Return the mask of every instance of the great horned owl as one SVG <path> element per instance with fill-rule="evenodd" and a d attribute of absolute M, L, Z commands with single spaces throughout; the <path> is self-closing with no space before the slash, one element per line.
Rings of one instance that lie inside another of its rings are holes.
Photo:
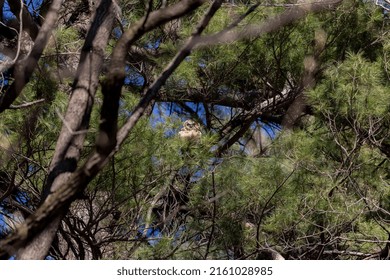
<path fill-rule="evenodd" d="M 181 139 L 194 141 L 195 140 L 199 140 L 202 134 L 200 129 L 200 125 L 196 122 L 192 120 L 186 120 L 183 124 L 183 126 L 181 130 L 180 130 L 178 134 Z"/>

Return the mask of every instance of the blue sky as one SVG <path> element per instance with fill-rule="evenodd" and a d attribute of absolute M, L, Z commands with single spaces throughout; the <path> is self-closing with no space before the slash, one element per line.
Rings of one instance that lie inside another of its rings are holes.
<path fill-rule="evenodd" d="M 167 115 L 176 116 L 182 121 L 190 117 L 182 116 L 180 117 L 171 110 L 171 103 L 161 103 L 160 106 L 155 106 L 151 120 L 153 126 L 166 120 L 162 117 Z M 143 77 L 129 67 L 127 69 L 128 75 L 125 80 L 125 84 L 129 85 L 130 84 L 141 86 L 144 82 Z M 201 120 L 205 123 L 205 110 L 203 105 L 191 102 L 186 102 L 185 104 L 196 112 Z M 34 17 L 38 16 L 37 12 L 43 0 L 33 0 L 25 2 L 29 10 Z M 162 236 L 160 231 L 149 228 L 147 234 L 150 239 L 148 244 L 155 245 Z M 7 20 L 15 17 L 11 12 L 7 1 L 6 1 L 3 8 L 3 17 Z M 262 128 L 272 139 L 275 135 L 275 130 L 276 132 L 275 126 L 267 125 L 262 125 Z M 215 105 L 214 108 L 218 110 L 222 114 L 231 114 L 231 108 L 229 107 Z M 0 234 L 7 232 L 7 226 L 2 215 L 0 215 Z M 21 193 L 21 194 L 15 197 L 15 200 L 22 204 L 27 204 L 27 197 Z M 156 44 L 146 46 L 149 48 L 158 48 L 160 43 L 156 41 Z M 167 131 L 167 138 L 178 132 L 176 131 Z M 0 213 L 8 211 L 0 205 Z M 180 235 L 180 232 L 185 229 L 181 228 L 177 234 Z M 196 175 L 201 175 L 202 170 L 200 172 Z M 118 36 L 120 35 L 120 31 L 118 29 Z M 142 225 L 139 230 L 143 230 Z"/>
<path fill-rule="evenodd" d="M 42 3 L 43 0 L 33 0 L 29 1 L 24 1 L 24 2 L 28 9 L 34 17 L 37 17 L 38 15 L 37 11 Z M 15 18 L 15 15 L 10 11 L 10 7 L 9 6 L 8 1 L 5 1 L 3 8 L 3 16 L 5 20 L 12 19 L 10 18 Z"/>

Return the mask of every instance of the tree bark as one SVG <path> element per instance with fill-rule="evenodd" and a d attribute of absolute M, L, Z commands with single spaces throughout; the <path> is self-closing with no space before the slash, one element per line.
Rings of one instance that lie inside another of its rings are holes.
<path fill-rule="evenodd" d="M 29 81 L 32 74 L 35 69 L 42 54 L 51 35 L 53 29 L 57 22 L 58 17 L 58 13 L 61 7 L 62 0 L 53 0 L 53 3 L 47 15 L 46 19 L 37 36 L 30 54 L 25 59 L 17 61 L 14 67 L 14 81 L 7 91 L 0 96 L 0 113 L 9 108 L 10 106 L 20 94 L 25 86 Z"/>
<path fill-rule="evenodd" d="M 103 85 L 104 98 L 102 107 L 100 131 L 96 143 L 96 149 L 88 159 L 84 165 L 75 172 L 68 178 L 59 182 L 55 190 L 51 188 L 51 193 L 47 194 L 46 198 L 34 214 L 27 218 L 25 222 L 12 234 L 6 239 L 0 242 L 0 256 L 12 253 L 16 250 L 24 247 L 28 244 L 28 249 L 22 249 L 18 254 L 20 258 L 27 259 L 43 258 L 47 253 L 59 224 L 61 218 L 68 209 L 70 203 L 76 199 L 88 184 L 107 163 L 116 150 L 116 130 L 120 91 L 123 84 L 123 78 L 114 71 L 113 75 L 108 75 L 109 84 L 108 82 L 105 89 Z M 180 2 L 164 9 L 154 12 L 146 16 L 134 25 L 135 27 L 123 35 L 123 40 L 118 49 L 116 59 L 111 60 L 113 68 L 118 70 L 116 63 L 124 67 L 124 58 L 127 52 L 128 47 L 146 32 L 151 30 L 168 21 L 184 15 L 202 4 L 204 0 L 189 0 Z M 124 133 L 118 135 L 122 143 L 130 131 L 125 129 Z M 162 85 L 161 81 L 153 86 L 153 92 L 157 91 Z M 135 124 L 142 114 L 135 114 L 137 120 L 131 119 L 131 124 Z M 150 101 L 150 95 L 146 94 L 143 101 L 147 100 L 146 107 Z M 198 30 L 202 31 L 206 26 L 201 25 Z M 123 55 L 123 61 L 118 62 L 118 58 Z M 38 248 L 38 242 L 44 242 L 42 245 Z M 165 71 L 164 80 L 168 77 Z M 184 60 L 183 54 L 178 56 Z M 107 85 L 113 85 L 113 88 L 107 87 Z M 174 67 L 179 65 L 174 63 Z M 34 249 L 39 249 L 38 253 Z M 114 58 L 116 53 L 114 49 Z M 125 71 L 120 69 L 119 72 Z M 40 234 L 37 239 L 37 234 Z"/>
<path fill-rule="evenodd" d="M 50 166 L 48 179 L 45 186 L 42 199 L 43 201 L 62 185 L 66 183 L 72 173 L 76 170 L 89 124 L 90 116 L 95 95 L 98 85 L 99 77 L 104 59 L 104 50 L 107 45 L 108 41 L 113 25 L 115 14 L 117 13 L 115 4 L 110 0 L 102 0 L 93 16 L 94 19 L 89 30 L 81 55 L 76 78 L 60 135 L 57 141 L 56 148 Z M 39 234 L 25 247 L 18 250 L 17 259 L 42 259 L 46 256 L 61 221 L 67 210 L 65 207 L 44 230 Z"/>

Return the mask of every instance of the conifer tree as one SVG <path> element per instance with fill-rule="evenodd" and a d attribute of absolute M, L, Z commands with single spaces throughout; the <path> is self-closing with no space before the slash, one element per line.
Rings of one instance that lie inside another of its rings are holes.
<path fill-rule="evenodd" d="M 206 1 L 202 0 L 134 1 L 98 0 L 23 2 L 1 1 L 0 36 L 0 256 L 6 259 L 12 256 L 23 259 L 389 259 L 390 167 L 390 27 L 381 7 L 366 1 L 300 1 L 297 5 L 278 0 L 266 5 L 257 1 Z M 196 124 L 196 140 L 185 139 L 180 131 L 187 120 Z"/>

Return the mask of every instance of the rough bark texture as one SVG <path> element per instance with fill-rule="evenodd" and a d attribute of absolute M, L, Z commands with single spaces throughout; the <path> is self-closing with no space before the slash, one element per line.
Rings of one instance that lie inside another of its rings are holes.
<path fill-rule="evenodd" d="M 131 111 L 122 127 L 118 127 L 118 114 L 128 61 L 129 52 L 135 52 L 137 58 L 152 55 L 146 50 L 134 45 L 144 34 L 173 20 L 179 19 L 202 5 L 206 0 L 184 0 L 155 11 L 148 10 L 145 16 L 135 23 L 125 32 L 121 33 L 120 38 L 113 51 L 109 66 L 103 70 L 105 54 L 115 19 L 119 13 L 115 0 L 100 0 L 92 14 L 90 26 L 82 26 L 81 30 L 88 30 L 84 45 L 82 49 L 66 113 L 63 117 L 63 124 L 48 171 L 49 175 L 45 184 L 40 206 L 15 231 L 0 243 L 0 256 L 5 257 L 16 253 L 17 259 L 44 259 L 54 242 L 67 242 L 71 247 L 74 240 L 64 240 L 64 236 L 55 239 L 59 229 L 70 229 L 66 214 L 71 212 L 85 223 L 97 208 L 96 204 L 91 204 L 92 212 L 86 211 L 87 206 L 82 206 L 83 202 L 72 204 L 81 197 L 87 186 L 114 156 L 143 115 L 152 112 L 152 104 L 157 101 L 170 102 L 176 101 L 179 94 L 160 90 L 178 67 L 195 48 L 255 37 L 270 32 L 299 20 L 309 13 L 334 8 L 341 0 L 317 2 L 303 7 L 293 7 L 259 25 L 250 25 L 243 30 L 238 28 L 238 21 L 223 32 L 202 37 L 201 34 L 223 2 L 214 1 L 187 41 L 182 44 L 171 61 L 160 72 L 155 78 L 144 85 L 141 100 Z M 277 90 L 271 86 L 269 92 L 267 87 L 254 90 L 224 92 L 199 89 L 179 89 L 180 100 L 178 104 L 185 108 L 185 101 L 204 103 L 207 125 L 212 130 L 209 106 L 219 105 L 228 106 L 237 110 L 230 120 L 220 124 L 218 134 L 220 140 L 214 151 L 214 156 L 219 157 L 242 138 L 248 139 L 248 131 L 256 120 L 266 121 L 268 115 L 275 118 L 280 117 L 282 126 L 289 131 L 296 126 L 306 107 L 305 92 L 314 86 L 324 39 L 322 35 L 316 38 L 313 55 L 308 55 L 304 62 L 304 73 L 302 78 L 297 77 L 297 87 L 286 90 Z M 48 37 L 53 28 L 61 1 L 54 0 L 45 22 L 36 37 L 35 44 L 29 57 L 16 63 L 14 73 L 16 80 L 0 98 L 0 112 L 10 108 L 29 80 L 47 43 Z M 105 69 L 108 73 L 102 84 L 103 101 L 101 107 L 100 124 L 94 149 L 80 167 L 79 162 L 87 133 L 100 75 Z M 72 256 L 84 258 L 102 258 L 102 250 L 96 245 L 96 239 L 88 239 L 90 248 Z M 246 144 L 254 157 L 263 152 L 261 131 L 251 136 Z M 259 258 L 283 259 L 282 255 L 272 249 L 261 250 L 260 246 L 253 254 Z M 237 245 L 235 256 L 242 256 L 241 248 Z M 34 36 L 34 29 L 26 29 L 30 36 Z M 67 17 L 66 21 L 70 26 L 74 19 Z M 388 245 L 382 255 L 388 258 Z M 382 144 L 383 151 L 388 152 L 388 147 Z M 186 186 L 191 182 L 189 176 Z M 183 204 L 183 209 L 188 205 Z"/>
<path fill-rule="evenodd" d="M 35 259 L 42 258 L 46 255 L 62 217 L 66 212 L 71 202 L 74 201 L 87 185 L 106 164 L 115 151 L 116 143 L 116 126 L 120 92 L 124 77 L 119 78 L 122 83 L 117 83 L 116 76 L 108 75 L 108 82 L 103 89 L 104 98 L 102 107 L 100 131 L 96 144 L 96 150 L 89 158 L 84 165 L 70 176 L 64 180 L 59 182 L 55 189 L 50 187 L 50 192 L 41 205 L 34 214 L 27 218 L 25 222 L 8 238 L 1 243 L 0 255 L 13 254 L 17 249 L 27 247 L 18 252 L 18 257 L 25 259 Z M 168 21 L 179 17 L 191 11 L 203 3 L 205 1 L 181 1 L 180 3 L 152 13 L 135 24 L 135 28 L 130 30 L 127 37 L 124 34 L 124 45 L 118 44 L 122 47 L 114 52 L 114 57 L 117 52 L 120 54 L 115 57 L 121 56 L 125 57 L 128 48 L 132 42 L 141 36 L 146 32 Z M 115 86 L 111 91 L 107 84 Z M 206 26 L 200 26 L 200 33 Z M 66 142 L 62 141 L 61 150 Z M 182 53 L 180 59 L 185 58 Z M 119 65 L 124 67 L 123 61 Z M 73 160 L 69 163 L 73 165 Z M 124 72 L 123 68 L 120 72 Z M 141 117 L 142 114 L 136 116 Z M 70 134 L 74 134 L 73 130 Z"/>
<path fill-rule="evenodd" d="M 0 96 L 0 113 L 9 108 L 14 101 L 20 94 L 25 86 L 29 81 L 33 72 L 38 64 L 38 62 L 42 54 L 51 35 L 51 32 L 56 24 L 58 17 L 58 12 L 61 7 L 62 0 L 54 0 L 43 25 L 40 29 L 38 34 L 34 42 L 34 47 L 33 47 L 29 56 L 22 60 L 17 61 L 13 71 L 15 80 L 9 88 L 4 94 Z"/>
<path fill-rule="evenodd" d="M 72 172 L 76 171 L 77 165 L 86 135 L 95 94 L 97 89 L 99 77 L 105 54 L 104 50 L 106 46 L 112 29 L 115 16 L 117 12 L 116 7 L 111 0 L 104 0 L 99 3 L 95 13 L 92 16 L 93 20 L 82 51 L 76 78 L 61 132 L 57 142 L 55 152 L 51 163 L 49 176 L 44 191 L 43 200 L 62 185 L 67 182 Z M 66 206 L 43 231 L 25 247 L 18 251 L 18 259 L 41 259 L 45 257 L 49 249 L 59 225 L 60 221 L 67 210 Z"/>

